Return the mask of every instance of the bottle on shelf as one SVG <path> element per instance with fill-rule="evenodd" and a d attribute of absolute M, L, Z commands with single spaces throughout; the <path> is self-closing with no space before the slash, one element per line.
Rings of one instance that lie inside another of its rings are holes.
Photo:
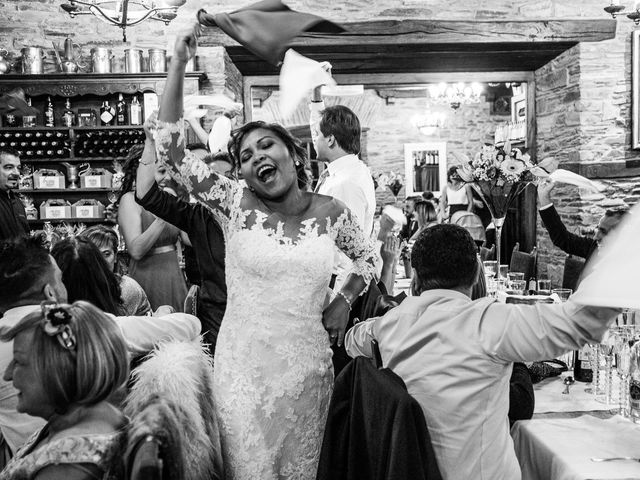
<path fill-rule="evenodd" d="M 134 96 L 129 107 L 130 115 L 129 114 L 130 125 L 142 125 L 143 123 L 142 106 L 139 102 L 137 96 Z"/>
<path fill-rule="evenodd" d="M 118 99 L 116 106 L 116 120 L 118 125 L 128 125 L 128 110 L 127 105 L 123 97 L 122 93 L 120 93 Z"/>
<path fill-rule="evenodd" d="M 55 114 L 53 104 L 49 95 L 47 101 L 44 112 L 44 118 L 45 120 L 44 125 L 47 127 L 55 127 Z"/>
<path fill-rule="evenodd" d="M 76 117 L 75 114 L 71 108 L 70 100 L 68 97 L 65 102 L 65 107 L 62 118 L 63 120 L 63 125 L 67 127 L 71 127 L 75 125 L 76 121 Z"/>
<path fill-rule="evenodd" d="M 105 100 L 102 105 L 100 109 L 100 118 L 103 126 L 110 126 L 114 124 L 115 114 L 115 108 L 110 105 L 108 100 Z"/>
<path fill-rule="evenodd" d="M 36 115 L 24 115 L 22 118 L 22 126 L 28 128 L 36 127 L 37 124 L 37 120 Z M 26 102 L 29 107 L 33 106 L 32 105 L 30 97 L 26 97 Z"/>

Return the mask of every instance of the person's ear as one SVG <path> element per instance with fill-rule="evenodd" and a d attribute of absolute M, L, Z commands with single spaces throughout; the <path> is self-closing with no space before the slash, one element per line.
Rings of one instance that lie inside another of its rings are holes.
<path fill-rule="evenodd" d="M 51 285 L 52 284 L 46 283 L 43 288 L 42 292 L 43 292 L 44 299 L 47 301 L 51 301 L 58 302 L 58 299 L 55 291 Z"/>
<path fill-rule="evenodd" d="M 332 148 L 337 145 L 336 139 L 335 138 L 333 134 L 331 134 L 327 137 L 327 144 L 329 148 Z"/>
<path fill-rule="evenodd" d="M 413 296 L 420 296 L 421 294 L 424 290 L 424 285 L 422 281 L 418 275 L 416 269 L 412 267 L 412 278 L 410 288 L 411 288 L 411 292 Z"/>

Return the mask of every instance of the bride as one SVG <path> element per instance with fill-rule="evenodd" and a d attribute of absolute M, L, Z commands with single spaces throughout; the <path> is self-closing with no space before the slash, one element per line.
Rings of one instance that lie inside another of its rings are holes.
<path fill-rule="evenodd" d="M 183 109 L 183 80 L 186 63 L 195 55 L 198 27 L 191 31 L 178 37 L 161 103 L 155 138 L 158 159 L 167 165 L 175 178 L 186 186 L 194 196 L 212 212 L 225 233 L 228 301 L 215 352 L 214 367 L 215 400 L 222 427 L 225 468 L 232 479 L 315 479 L 316 471 L 333 381 L 330 344 L 342 344 L 350 307 L 371 279 L 375 269 L 374 248 L 346 207 L 338 200 L 306 191 L 306 151 L 282 126 L 260 122 L 248 123 L 234 132 L 229 146 L 235 167 L 249 188 L 209 171 L 207 166 L 184 150 Z M 336 245 L 354 260 L 354 271 L 333 301 L 323 311 L 323 305 L 332 270 L 333 252 Z"/>

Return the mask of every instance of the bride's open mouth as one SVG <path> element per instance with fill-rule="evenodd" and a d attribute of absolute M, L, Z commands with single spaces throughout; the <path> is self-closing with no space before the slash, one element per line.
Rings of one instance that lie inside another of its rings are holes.
<path fill-rule="evenodd" d="M 271 180 L 276 176 L 277 170 L 275 166 L 271 165 L 261 165 L 257 170 L 256 174 L 258 178 L 261 182 L 265 183 Z"/>

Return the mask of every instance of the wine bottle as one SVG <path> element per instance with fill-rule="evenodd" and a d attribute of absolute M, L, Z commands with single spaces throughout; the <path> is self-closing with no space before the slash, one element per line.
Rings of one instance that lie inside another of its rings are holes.
<path fill-rule="evenodd" d="M 69 127 L 71 127 L 75 125 L 75 114 L 71 108 L 70 100 L 71 99 L 67 98 L 65 104 L 65 108 L 63 114 L 63 122 L 64 126 Z"/>
<path fill-rule="evenodd" d="M 22 126 L 25 127 L 29 128 L 36 127 L 36 115 L 24 115 L 22 118 Z M 27 97 L 26 100 L 28 106 L 30 107 L 32 106 L 31 99 L 30 97 Z"/>
<path fill-rule="evenodd" d="M 142 125 L 143 122 L 142 107 L 138 100 L 137 96 L 134 96 L 131 102 L 130 107 L 130 125 Z"/>
<path fill-rule="evenodd" d="M 46 127 L 55 127 L 55 114 L 53 104 L 49 95 L 47 101 L 44 112 L 45 124 Z"/>
<path fill-rule="evenodd" d="M 531 295 L 535 295 L 538 293 L 537 280 L 535 276 L 535 275 L 529 279 L 528 284 L 528 294 Z"/>
<path fill-rule="evenodd" d="M 579 350 L 574 351 L 574 380 L 582 382 L 591 382 L 592 380 L 593 374 L 590 361 L 589 356 L 590 347 L 588 345 Z"/>
<path fill-rule="evenodd" d="M 116 105 L 116 120 L 118 125 L 128 125 L 128 118 L 127 105 L 124 99 L 122 94 L 120 92 L 119 96 L 118 101 Z"/>
<path fill-rule="evenodd" d="M 107 126 L 113 125 L 113 123 L 115 116 L 115 109 L 110 105 L 108 100 L 105 100 L 102 105 L 100 109 L 100 117 L 102 125 Z"/>

